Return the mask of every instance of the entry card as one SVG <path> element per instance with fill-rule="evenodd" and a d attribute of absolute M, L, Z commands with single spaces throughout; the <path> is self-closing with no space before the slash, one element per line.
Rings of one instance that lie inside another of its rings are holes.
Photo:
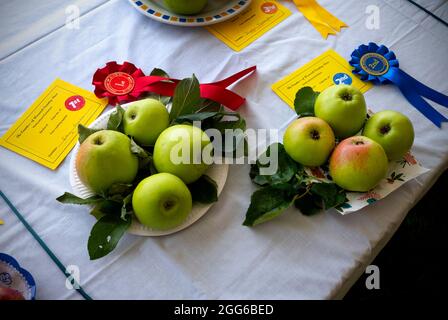
<path fill-rule="evenodd" d="M 352 68 L 348 62 L 334 50 L 329 50 L 306 64 L 281 80 L 272 85 L 272 90 L 294 110 L 294 102 L 297 91 L 303 87 L 311 87 L 315 91 L 320 92 L 331 85 L 338 84 L 350 84 L 356 87 L 364 93 L 372 87 L 371 83 L 362 81 L 352 74 Z"/>
<path fill-rule="evenodd" d="M 51 169 L 56 169 L 77 142 L 78 136 L 77 128 L 78 124 L 87 125 L 97 118 L 107 105 L 107 99 L 99 99 L 91 92 L 75 86 L 57 78 L 0 139 L 0 145 Z"/>
<path fill-rule="evenodd" d="M 260 37 L 268 31 L 292 14 L 287 8 L 276 1 L 257 0 L 253 0 L 249 7 L 235 17 L 224 22 L 207 27 L 208 30 L 219 39 L 235 51 L 240 51 Z"/>

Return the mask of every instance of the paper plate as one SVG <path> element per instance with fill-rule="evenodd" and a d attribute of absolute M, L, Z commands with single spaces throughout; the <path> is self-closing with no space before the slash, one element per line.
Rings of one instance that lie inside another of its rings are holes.
<path fill-rule="evenodd" d="M 183 224 L 173 229 L 161 231 L 148 228 L 137 221 L 137 218 L 134 218 L 131 227 L 126 231 L 132 234 L 144 236 L 160 236 L 174 233 L 186 228 L 195 222 L 207 212 L 213 204 L 206 204 L 194 203 L 191 213 L 184 222 Z M 77 143 L 75 147 L 70 160 L 69 169 L 70 184 L 73 190 L 73 193 L 79 197 L 86 198 L 94 194 L 90 189 L 81 182 L 77 173 L 75 163 L 76 158 L 79 148 L 79 143 Z M 205 173 L 217 183 L 218 195 L 220 194 L 226 182 L 228 171 L 228 164 L 214 164 Z M 97 129 L 105 129 L 110 115 L 114 110 L 113 108 L 95 120 L 89 127 Z M 126 109 L 130 103 L 121 106 Z"/>
<path fill-rule="evenodd" d="M 164 5 L 163 0 L 128 0 L 139 12 L 153 19 L 163 23 L 180 26 L 189 27 L 209 25 L 225 21 L 242 12 L 250 4 L 252 0 L 209 0 L 205 9 L 197 15 L 188 16 L 184 16 L 176 14 L 167 10 Z"/>
<path fill-rule="evenodd" d="M 26 270 L 22 268 L 16 260 L 11 256 L 7 254 L 0 253 L 0 287 L 4 287 L 13 289 L 21 293 L 25 300 L 34 300 L 36 293 L 36 285 L 34 279 L 30 273 Z"/>

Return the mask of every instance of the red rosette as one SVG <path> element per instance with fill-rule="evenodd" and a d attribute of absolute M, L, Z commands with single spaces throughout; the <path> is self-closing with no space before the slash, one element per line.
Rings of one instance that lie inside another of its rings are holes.
<path fill-rule="evenodd" d="M 129 62 L 125 62 L 121 65 L 116 63 L 116 61 L 112 61 L 107 63 L 105 67 L 97 70 L 93 76 L 92 84 L 95 86 L 94 94 L 99 98 L 103 98 L 107 97 L 109 104 L 114 105 L 121 102 L 137 100 L 139 96 L 132 95 L 133 90 L 134 90 L 137 79 L 145 76 L 142 70 L 138 68 L 133 64 Z"/>

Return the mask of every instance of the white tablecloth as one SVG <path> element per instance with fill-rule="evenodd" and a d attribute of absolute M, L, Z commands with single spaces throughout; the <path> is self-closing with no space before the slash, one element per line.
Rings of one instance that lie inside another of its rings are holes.
<path fill-rule="evenodd" d="M 307 218 L 292 208 L 274 221 L 251 229 L 241 225 L 254 188 L 248 176 L 249 165 L 234 165 L 230 169 L 227 183 L 218 203 L 192 227 L 171 236 L 149 239 L 126 234 L 113 253 L 97 261 L 89 261 L 86 244 L 94 219 L 85 207 L 60 205 L 54 199 L 70 188 L 68 177 L 68 157 L 55 172 L 45 168 L 4 148 L 0 148 L 0 187 L 64 264 L 79 266 L 82 286 L 94 299 L 136 299 L 151 298 L 188 299 L 249 298 L 254 299 L 341 298 L 394 233 L 408 212 L 448 166 L 448 130 L 438 129 L 410 105 L 394 87 L 373 88 L 366 95 L 369 107 L 375 111 L 388 108 L 403 112 L 412 119 L 417 134 L 413 151 L 422 164 L 432 170 L 384 199 L 355 214 L 344 216 L 332 211 Z M 136 11 L 124 0 L 75 0 L 82 13 L 79 30 L 64 28 L 66 1 L 1 1 L 0 8 L 0 134 L 4 133 L 56 77 L 90 90 L 92 73 L 109 60 L 130 61 L 148 72 L 154 67 L 164 68 L 174 77 L 186 77 L 194 73 L 204 82 L 216 80 L 252 65 L 258 65 L 257 74 L 235 86 L 234 90 L 247 98 L 247 103 L 241 110 L 251 128 L 283 128 L 295 115 L 270 89 L 270 85 L 331 47 L 347 59 L 357 45 L 371 41 L 388 45 L 395 51 L 404 70 L 439 91 L 448 94 L 448 28 L 405 1 L 383 0 L 356 1 L 324 0 L 318 1 L 350 26 L 335 37 L 331 35 L 326 42 L 290 2 L 284 2 L 294 14 L 241 52 L 234 52 L 205 30 L 174 27 L 152 21 Z M 0 218 L 6 222 L 0 229 L 0 250 L 13 256 L 34 275 L 37 285 L 37 296 L 41 299 L 81 299 L 76 291 L 66 289 L 64 276 L 3 202 L 0 200 Z M 380 30 L 368 30 L 365 25 L 367 5 L 377 5 L 380 9 Z M 448 20 L 448 2 L 441 0 L 419 1 L 440 16 Z M 448 110 L 437 105 L 438 110 L 448 117 Z"/>

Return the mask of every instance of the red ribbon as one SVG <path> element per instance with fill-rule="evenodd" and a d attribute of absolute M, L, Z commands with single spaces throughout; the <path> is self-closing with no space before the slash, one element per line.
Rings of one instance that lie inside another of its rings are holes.
<path fill-rule="evenodd" d="M 109 97 L 109 103 L 113 104 L 117 102 L 128 101 L 135 101 L 144 93 L 149 92 L 156 93 L 163 96 L 173 96 L 176 87 L 180 80 L 155 76 L 144 76 L 143 72 L 132 64 L 126 61 L 123 66 L 117 65 L 116 62 L 109 62 L 105 68 L 98 69 L 93 78 L 93 83 L 95 86 L 95 93 L 99 98 Z M 223 80 L 211 83 L 200 84 L 200 91 L 201 97 L 215 101 L 233 110 L 237 110 L 245 101 L 246 99 L 226 88 L 257 69 L 253 66 L 237 73 Z M 118 86 L 123 85 L 128 88 L 133 87 L 128 93 L 120 95 L 121 91 Z M 117 75 L 117 72 L 124 72 L 130 75 L 126 78 L 124 74 Z M 112 82 L 112 86 L 107 84 Z M 131 83 L 134 79 L 135 83 Z"/>

